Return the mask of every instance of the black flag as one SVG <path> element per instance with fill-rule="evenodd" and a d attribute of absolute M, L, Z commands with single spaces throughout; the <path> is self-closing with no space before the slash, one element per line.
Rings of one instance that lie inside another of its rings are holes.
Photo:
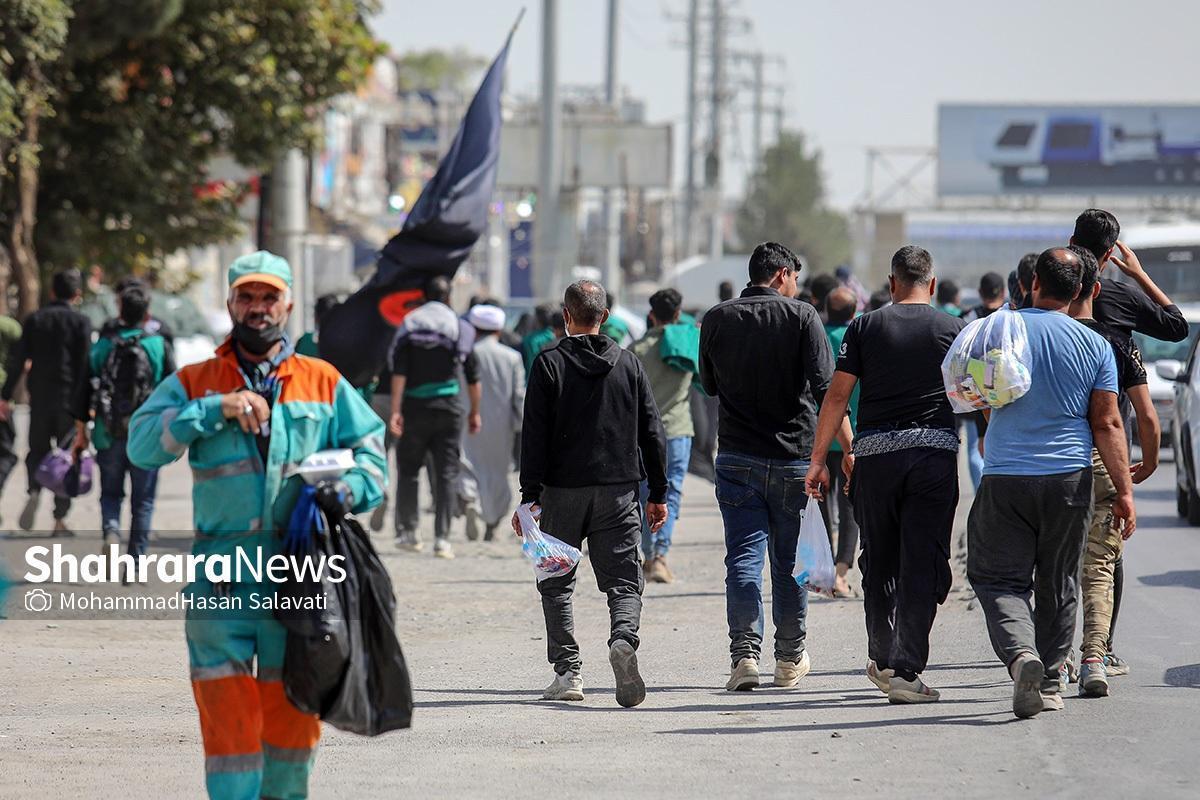
<path fill-rule="evenodd" d="M 389 241 L 380 254 L 375 275 L 363 288 L 328 313 L 321 326 L 319 342 L 320 356 L 334 364 L 354 386 L 364 386 L 381 373 L 395 328 L 410 309 L 420 302 L 422 285 L 434 275 L 452 277 L 486 228 L 488 209 L 494 190 L 502 124 L 500 102 L 505 64 L 513 32 L 489 68 L 460 125 L 459 130 L 433 178 L 424 187 L 399 233 Z"/>

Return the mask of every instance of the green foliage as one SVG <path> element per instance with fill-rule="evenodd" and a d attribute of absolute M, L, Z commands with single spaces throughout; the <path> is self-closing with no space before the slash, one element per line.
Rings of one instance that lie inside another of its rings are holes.
<path fill-rule="evenodd" d="M 59 58 L 66 35 L 70 10 L 65 0 L 4 0 L 0 13 L 0 178 L 4 177 L 18 158 L 36 158 L 36 151 L 14 146 L 23 128 L 24 115 L 31 110 L 43 112 L 50 93 L 50 87 L 44 78 L 45 67 Z"/>
<path fill-rule="evenodd" d="M 850 251 L 847 221 L 842 214 L 825 206 L 824 190 L 819 152 L 807 152 L 802 134 L 785 131 L 777 144 L 765 151 L 762 161 L 749 181 L 746 195 L 737 213 L 736 223 L 739 237 L 747 249 L 762 241 L 774 240 L 784 244 L 803 256 L 805 264 L 812 272 L 831 271 L 849 258 Z"/>
<path fill-rule="evenodd" d="M 396 58 L 398 88 L 402 91 L 449 89 L 465 90 L 467 78 L 488 63 L 486 59 L 460 48 L 453 50 L 433 49 L 407 52 Z"/>
<path fill-rule="evenodd" d="M 54 118 L 44 125 L 37 245 L 44 271 L 98 261 L 115 274 L 152 265 L 177 248 L 207 244 L 229 238 L 238 229 L 237 206 L 247 187 L 211 182 L 205 171 L 215 158 L 227 156 L 254 170 L 263 169 L 288 148 L 310 144 L 321 103 L 358 85 L 381 49 L 364 24 L 364 14 L 374 10 L 374 0 L 92 0 L 82 3 L 56 76 L 58 91 Z"/>

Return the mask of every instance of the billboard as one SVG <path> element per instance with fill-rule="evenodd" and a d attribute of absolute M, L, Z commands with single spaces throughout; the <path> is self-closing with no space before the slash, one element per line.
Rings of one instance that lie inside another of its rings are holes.
<path fill-rule="evenodd" d="M 1151 195 L 1200 193 L 1200 106 L 1164 105 L 1111 105 L 1107 106 L 1051 105 L 988 106 L 951 104 L 939 106 L 938 133 L 938 195 L 1061 194 L 1120 194 Z"/>

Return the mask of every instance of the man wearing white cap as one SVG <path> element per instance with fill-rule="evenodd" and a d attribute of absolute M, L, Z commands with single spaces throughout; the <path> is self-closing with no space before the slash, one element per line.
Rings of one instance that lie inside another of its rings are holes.
<path fill-rule="evenodd" d="M 478 487 L 478 509 L 469 506 L 467 510 L 467 538 L 479 539 L 477 512 L 486 527 L 485 540 L 493 539 L 495 528 L 507 516 L 512 503 L 509 475 L 513 467 L 514 442 L 521 429 L 525 390 L 525 374 L 520 353 L 500 343 L 498 334 L 505 328 L 505 312 L 495 305 L 482 304 L 471 307 L 466 319 L 476 330 L 474 353 L 477 360 L 482 394 L 481 402 L 482 428 L 477 435 L 464 437 L 464 454 Z"/>

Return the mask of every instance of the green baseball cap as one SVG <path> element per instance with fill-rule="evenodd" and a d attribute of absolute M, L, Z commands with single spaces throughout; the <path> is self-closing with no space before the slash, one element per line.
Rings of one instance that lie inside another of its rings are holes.
<path fill-rule="evenodd" d="M 230 288 L 253 282 L 265 283 L 282 291 L 290 289 L 293 281 L 291 269 L 286 259 L 265 250 L 261 250 L 241 257 L 234 260 L 228 269 L 228 282 Z"/>

